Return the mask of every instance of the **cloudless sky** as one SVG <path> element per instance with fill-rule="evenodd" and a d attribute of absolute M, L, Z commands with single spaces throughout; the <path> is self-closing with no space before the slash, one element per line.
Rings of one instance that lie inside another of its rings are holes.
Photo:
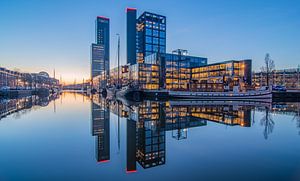
<path fill-rule="evenodd" d="M 25 72 L 38 72 L 44 70 L 52 74 L 55 67 L 57 79 L 61 75 L 64 81 L 72 82 L 75 78 L 79 81 L 90 77 L 90 44 L 95 41 L 95 19 L 98 15 L 110 17 L 111 63 L 111 68 L 116 66 L 116 54 L 117 40 L 116 33 L 121 33 L 121 62 L 125 64 L 126 52 L 126 16 L 125 11 L 126 7 L 133 7 L 138 9 L 138 15 L 145 11 L 149 11 L 167 16 L 167 52 L 180 48 L 189 50 L 190 55 L 207 57 L 210 63 L 233 59 L 253 59 L 253 70 L 258 70 L 263 64 L 265 54 L 270 53 L 271 57 L 275 62 L 276 68 L 296 68 L 300 62 L 300 1 L 294 0 L 234 0 L 132 0 L 0 0 L 0 65 L 12 69 L 17 68 Z"/>

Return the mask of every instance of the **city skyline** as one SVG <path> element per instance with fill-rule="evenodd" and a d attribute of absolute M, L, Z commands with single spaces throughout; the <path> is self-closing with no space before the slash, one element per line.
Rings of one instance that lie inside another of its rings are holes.
<path fill-rule="evenodd" d="M 191 55 L 196 55 L 207 57 L 209 63 L 213 63 L 233 59 L 253 59 L 253 70 L 258 70 L 263 64 L 265 53 L 270 53 L 278 69 L 297 67 L 299 58 L 299 47 L 296 43 L 300 41 L 300 34 L 296 27 L 300 25 L 298 20 L 300 16 L 300 3 L 295 2 L 288 4 L 283 1 L 274 3 L 254 1 L 250 2 L 234 1 L 227 2 L 215 1 L 210 3 L 195 1 L 190 1 L 186 3 L 177 3 L 181 1 L 146 1 L 142 3 L 127 1 L 117 3 L 102 0 L 85 3 L 81 1 L 53 1 L 49 2 L 29 1 L 0 1 L 0 21 L 3 26 L 0 30 L 1 37 L 0 52 L 1 66 L 19 69 L 23 72 L 39 72 L 43 69 L 52 75 L 53 70 L 56 69 L 56 78 L 63 77 L 63 82 L 72 83 L 75 79 L 79 82 L 90 77 L 90 44 L 95 38 L 95 19 L 98 15 L 110 18 L 111 22 L 110 43 L 110 52 L 111 68 L 116 67 L 117 32 L 121 35 L 121 64 L 126 64 L 126 15 L 125 11 L 127 7 L 137 8 L 139 17 L 143 11 L 149 11 L 166 16 L 168 20 L 167 39 L 167 53 L 178 48 L 188 49 Z M 16 52 L 16 46 L 21 48 Z M 32 7 L 30 12 L 27 7 Z M 101 6 L 104 2 L 106 6 Z M 111 11 L 112 7 L 116 11 Z"/>

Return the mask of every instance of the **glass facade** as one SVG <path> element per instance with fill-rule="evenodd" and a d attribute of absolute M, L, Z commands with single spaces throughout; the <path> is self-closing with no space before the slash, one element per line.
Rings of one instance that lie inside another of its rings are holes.
<path fill-rule="evenodd" d="M 199 102 L 195 101 L 184 102 L 180 101 L 169 101 L 165 102 L 153 101 L 145 101 L 132 105 L 128 110 L 128 106 L 120 102 L 108 102 L 99 95 L 93 95 L 92 111 L 93 135 L 98 137 L 97 146 L 98 152 L 97 161 L 104 162 L 110 159 L 109 129 L 109 112 L 121 117 L 127 118 L 126 133 L 127 140 L 126 141 L 126 173 L 137 172 L 137 167 L 136 163 L 138 163 L 145 169 L 156 167 L 166 163 L 166 134 L 177 140 L 187 139 L 189 130 L 198 127 L 214 125 L 211 123 L 222 124 L 228 126 L 232 126 L 251 127 L 251 110 L 257 105 L 238 105 L 234 103 L 206 101 Z"/>
<path fill-rule="evenodd" d="M 166 51 L 166 17 L 161 15 L 156 14 L 147 12 L 144 12 L 137 20 L 137 39 L 136 56 L 137 62 L 142 63 L 144 62 L 145 57 L 152 54 L 156 52 L 161 53 L 165 53 Z"/>
<path fill-rule="evenodd" d="M 92 78 L 93 78 L 101 74 L 101 72 L 105 71 L 105 65 L 104 54 L 105 54 L 104 50 L 104 46 L 102 45 L 96 44 L 92 44 L 91 47 L 91 74 Z"/>
<path fill-rule="evenodd" d="M 129 76 L 129 66 L 127 65 L 122 65 L 124 66 L 120 66 L 119 71 L 119 84 L 123 86 L 126 86 L 128 84 Z M 118 67 L 116 67 L 110 70 L 109 84 L 112 85 L 117 85 L 118 83 Z"/>
<path fill-rule="evenodd" d="M 207 91 L 212 89 L 217 88 L 221 85 L 225 86 L 227 90 L 232 90 L 234 86 L 238 86 L 246 88 L 252 86 L 252 81 L 251 77 L 252 75 L 251 71 L 252 67 L 252 60 L 233 60 L 225 62 L 207 65 L 208 66 L 195 67 L 191 69 L 192 77 L 192 89 L 195 90 L 203 89 L 204 85 L 207 87 Z"/>
<path fill-rule="evenodd" d="M 136 106 L 132 106 L 132 108 L 128 115 L 129 116 L 127 124 L 131 122 L 126 133 L 131 135 L 131 139 L 130 145 L 127 145 L 131 151 L 127 158 L 130 162 L 126 164 L 131 166 L 132 170 L 136 169 L 133 153 L 134 147 L 133 142 L 136 146 L 136 159 L 143 168 L 149 168 L 165 164 L 166 160 L 166 145 L 165 143 L 167 131 L 171 131 L 172 138 L 178 140 L 183 139 L 187 139 L 188 129 L 203 126 L 208 126 L 207 122 L 213 122 L 230 126 L 251 127 L 251 107 L 246 108 L 241 106 L 225 105 L 216 106 L 212 104 L 187 105 L 174 102 L 145 101 Z M 136 127 L 136 132 L 134 135 L 134 127 Z M 136 141 L 132 139 L 135 135 Z"/>
<path fill-rule="evenodd" d="M 165 162 L 165 127 L 163 114 L 160 114 L 162 110 L 163 105 L 157 102 L 152 102 L 148 101 L 150 102 L 146 102 L 141 106 L 139 106 L 138 111 L 137 134 L 137 150 L 136 154 L 137 160 L 143 168 L 148 168 L 164 164 Z"/>
<path fill-rule="evenodd" d="M 191 80 L 191 68 L 196 67 L 203 66 L 207 64 L 207 58 L 191 56 L 187 55 L 187 51 L 183 50 L 177 50 L 170 54 L 168 53 L 164 54 L 154 53 L 146 57 L 145 60 L 146 63 L 156 64 L 159 65 L 160 69 L 160 88 L 171 90 L 186 90 L 190 88 Z"/>
<path fill-rule="evenodd" d="M 96 44 L 101 45 L 103 46 L 104 52 L 103 57 L 104 55 L 104 68 L 103 68 L 106 72 L 107 75 L 109 75 L 110 65 L 109 57 L 110 55 L 110 42 L 109 40 L 110 36 L 109 19 L 105 17 L 101 16 L 98 16 L 96 20 Z"/>
<path fill-rule="evenodd" d="M 109 160 L 110 160 L 110 111 L 108 107 L 106 107 L 107 103 L 105 99 L 100 99 L 99 95 L 93 95 L 92 99 L 93 99 L 91 107 L 92 130 L 92 135 L 95 136 L 96 140 L 96 156 L 97 162 L 105 162 Z"/>
<path fill-rule="evenodd" d="M 155 64 L 137 63 L 137 64 L 130 66 L 130 80 L 132 85 L 141 89 L 146 90 L 155 90 L 159 89 L 159 66 Z"/>

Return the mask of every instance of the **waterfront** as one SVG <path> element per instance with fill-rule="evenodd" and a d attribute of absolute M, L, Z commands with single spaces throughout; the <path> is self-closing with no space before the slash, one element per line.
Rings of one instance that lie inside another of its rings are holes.
<path fill-rule="evenodd" d="M 299 117 L 300 103 L 277 103 L 227 102 L 200 101 L 196 102 L 171 101 L 165 102 L 146 101 L 134 104 L 117 102 L 105 100 L 97 96 L 89 97 L 81 94 L 71 93 L 64 93 L 53 98 L 41 99 L 31 97 L 12 103 L 18 105 L 12 113 L 0 119 L 0 180 L 62 180 L 113 180 L 161 180 L 165 179 L 214 180 L 299 180 L 300 176 L 300 121 Z M 9 100 L 1 100 L 1 115 L 4 105 L 9 105 Z M 146 155 L 151 152 L 152 156 L 146 159 Z M 121 116 L 118 120 L 117 112 Z"/>

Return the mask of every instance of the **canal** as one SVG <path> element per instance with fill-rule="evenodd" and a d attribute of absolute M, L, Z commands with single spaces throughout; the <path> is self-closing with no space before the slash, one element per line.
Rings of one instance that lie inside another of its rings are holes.
<path fill-rule="evenodd" d="M 76 93 L 64 93 L 44 98 L 33 96 L 16 99 L 0 99 L 0 180 L 6 181 L 23 180 L 115 180 L 208 180 L 300 180 L 300 103 L 283 102 L 271 103 L 265 102 L 175 101 L 160 102 L 152 101 L 145 101 L 138 103 L 123 101 L 106 100 L 98 96 L 88 96 Z"/>

